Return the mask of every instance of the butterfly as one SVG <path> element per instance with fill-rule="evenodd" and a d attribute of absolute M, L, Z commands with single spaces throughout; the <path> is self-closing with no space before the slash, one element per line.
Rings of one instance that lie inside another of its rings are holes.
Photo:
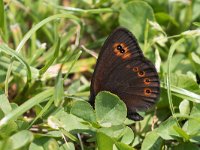
<path fill-rule="evenodd" d="M 125 28 L 120 27 L 114 30 L 107 39 L 103 45 L 98 57 L 96 65 L 92 77 L 90 91 L 90 97 L 89 102 L 94 107 L 95 97 L 100 91 L 109 91 L 117 95 L 126 104 L 127 110 L 127 117 L 133 120 L 138 121 L 144 118 L 136 112 L 140 111 L 144 111 L 153 106 L 156 102 L 159 97 L 160 92 L 160 88 L 159 77 L 154 65 L 146 58 L 144 56 L 142 50 L 141 50 L 135 37 L 132 33 Z"/>

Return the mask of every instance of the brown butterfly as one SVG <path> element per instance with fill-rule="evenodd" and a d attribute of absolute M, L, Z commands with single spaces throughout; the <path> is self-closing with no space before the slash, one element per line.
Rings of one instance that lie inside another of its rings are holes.
<path fill-rule="evenodd" d="M 159 96 L 160 92 L 160 87 L 159 78 L 156 70 L 154 66 L 148 59 L 144 57 L 143 53 L 138 44 L 136 39 L 131 32 L 124 28 L 117 28 L 107 39 L 104 44 L 100 52 L 94 72 L 92 77 L 90 93 L 90 98 L 89 102 L 94 106 L 95 96 L 101 91 L 109 91 L 119 96 L 125 103 L 127 107 L 128 113 L 127 115 L 129 119 L 134 119 L 132 120 L 138 121 L 144 118 L 138 114 L 137 111 L 142 111 L 146 110 L 154 105 Z"/>

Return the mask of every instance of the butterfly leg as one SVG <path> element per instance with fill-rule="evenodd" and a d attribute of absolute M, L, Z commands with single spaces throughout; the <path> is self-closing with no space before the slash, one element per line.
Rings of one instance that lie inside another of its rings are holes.
<path fill-rule="evenodd" d="M 141 116 L 136 112 L 128 112 L 127 117 L 132 120 L 137 121 L 143 120 L 143 117 Z"/>

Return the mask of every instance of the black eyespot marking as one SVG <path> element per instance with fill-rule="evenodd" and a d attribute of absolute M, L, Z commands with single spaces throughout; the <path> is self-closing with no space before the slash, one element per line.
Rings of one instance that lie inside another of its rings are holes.
<path fill-rule="evenodd" d="M 117 50 L 121 51 L 120 52 L 120 53 L 124 53 L 125 51 L 121 45 L 117 45 Z"/>
<path fill-rule="evenodd" d="M 144 81 L 144 83 L 148 85 L 149 83 L 150 85 L 150 79 L 149 78 L 145 78 Z"/>
<path fill-rule="evenodd" d="M 120 50 L 122 50 L 123 49 L 121 45 L 117 45 L 117 49 Z"/>
<path fill-rule="evenodd" d="M 146 88 L 145 87 L 144 92 L 145 96 L 150 96 L 152 91 L 150 90 L 152 89 Z"/>
<path fill-rule="evenodd" d="M 142 71 L 140 71 L 139 74 L 142 75 L 145 73 Z"/>
<path fill-rule="evenodd" d="M 148 89 L 147 88 L 146 93 L 150 94 L 148 93 L 150 93 L 152 92 Z"/>
<path fill-rule="evenodd" d="M 138 76 L 143 77 L 145 76 L 145 72 L 143 71 L 139 71 L 138 74 Z"/>
<path fill-rule="evenodd" d="M 138 67 L 134 67 L 133 70 L 134 72 L 138 72 L 139 71 Z"/>
<path fill-rule="evenodd" d="M 123 49 L 119 52 L 124 53 L 126 51 Z"/>

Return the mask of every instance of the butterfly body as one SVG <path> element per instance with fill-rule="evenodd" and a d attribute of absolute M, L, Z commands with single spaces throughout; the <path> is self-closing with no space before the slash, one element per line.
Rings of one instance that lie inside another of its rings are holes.
<path fill-rule="evenodd" d="M 160 89 L 159 78 L 156 70 L 153 64 L 146 58 L 144 56 L 139 46 L 135 37 L 127 29 L 123 28 L 117 28 L 107 39 L 104 44 L 101 50 L 96 64 L 91 83 L 90 96 L 89 102 L 94 105 L 95 96 L 101 91 L 109 91 L 119 96 L 125 103 L 127 107 L 128 111 L 128 118 L 135 120 L 140 120 L 143 118 L 136 112 L 139 110 L 145 110 L 151 107 L 156 101 L 159 96 Z"/>

